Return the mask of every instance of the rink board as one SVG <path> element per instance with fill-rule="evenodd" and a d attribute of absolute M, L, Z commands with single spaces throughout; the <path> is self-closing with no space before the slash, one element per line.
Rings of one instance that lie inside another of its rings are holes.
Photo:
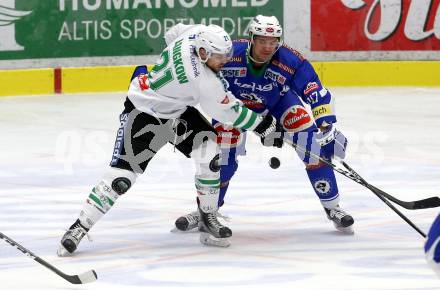
<path fill-rule="evenodd" d="M 128 82 L 135 66 L 114 66 L 92 67 L 45 69 L 17 70 L 6 70 L 0 71 L 0 96 L 24 95 L 62 93 L 112 92 L 117 91 L 127 91 Z M 436 61 L 357 61 L 353 62 L 312 62 L 321 80 L 327 86 L 440 86 L 440 78 L 434 77 L 440 69 L 440 62 Z M 54 72 L 58 69 L 59 78 Z"/>

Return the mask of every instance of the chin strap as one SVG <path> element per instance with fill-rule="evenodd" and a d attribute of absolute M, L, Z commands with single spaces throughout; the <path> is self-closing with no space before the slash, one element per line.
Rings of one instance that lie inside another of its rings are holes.
<path fill-rule="evenodd" d="M 251 56 L 251 49 L 253 41 L 253 36 L 252 36 L 248 44 L 248 46 L 246 52 L 248 58 L 253 62 L 259 64 L 263 64 L 267 63 L 271 60 L 273 56 L 279 49 L 283 44 L 283 42 L 281 39 L 278 46 L 271 56 L 265 61 L 258 61 Z"/>
<path fill-rule="evenodd" d="M 269 62 L 273 55 L 270 56 L 267 61 L 258 61 L 254 59 L 251 55 L 250 50 L 250 45 L 247 52 L 247 57 L 253 62 L 259 64 L 264 64 Z"/>

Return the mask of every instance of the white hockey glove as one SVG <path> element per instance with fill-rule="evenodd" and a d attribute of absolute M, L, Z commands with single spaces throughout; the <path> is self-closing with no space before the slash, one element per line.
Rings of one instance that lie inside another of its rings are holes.
<path fill-rule="evenodd" d="M 317 133 L 316 138 L 317 143 L 321 146 L 322 152 L 325 157 L 330 158 L 336 157 L 340 159 L 344 159 L 346 154 L 346 149 L 348 141 L 346 137 L 331 124 L 324 129 L 320 129 L 320 132 Z"/>

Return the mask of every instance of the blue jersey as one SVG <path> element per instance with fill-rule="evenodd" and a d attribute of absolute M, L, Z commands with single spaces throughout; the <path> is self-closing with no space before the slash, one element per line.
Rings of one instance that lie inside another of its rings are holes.
<path fill-rule="evenodd" d="M 316 133 L 324 121 L 329 124 L 336 122 L 331 93 L 323 87 L 315 71 L 311 65 L 300 53 L 285 45 L 281 46 L 272 57 L 270 61 L 259 69 L 254 69 L 251 62 L 247 57 L 248 40 L 241 40 L 233 43 L 234 53 L 232 60 L 223 67 L 222 72 L 229 90 L 249 108 L 259 113 L 266 111 L 274 117 L 288 134 L 284 134 L 284 139 L 290 138 L 293 142 L 310 151 L 321 147 L 316 142 Z M 219 201 L 219 206 L 221 206 L 228 187 L 229 181 L 235 173 L 238 167 L 237 156 L 245 154 L 246 133 L 236 129 L 225 128 L 222 124 L 213 122 L 218 134 L 218 142 L 224 150 L 221 150 L 221 185 Z M 328 165 L 306 171 L 317 195 L 323 204 L 337 204 L 339 197 L 337 183 L 332 168 Z M 300 158 L 307 164 L 314 165 L 317 161 L 302 153 L 298 152 Z M 325 158 L 331 158 L 331 155 L 327 156 L 325 150 L 320 150 L 319 155 Z M 310 104 L 312 115 L 303 103 Z M 325 190 L 318 189 L 320 184 L 326 184 Z"/>
<path fill-rule="evenodd" d="M 282 98 L 293 94 L 302 99 L 302 101 L 310 105 L 312 109 L 313 116 L 318 126 L 324 121 L 328 123 L 335 123 L 336 119 L 329 91 L 323 87 L 315 71 L 312 66 L 300 53 L 286 45 L 282 45 L 273 56 L 270 62 L 266 64 L 260 69 L 254 69 L 247 59 L 246 51 L 248 46 L 249 40 L 240 40 L 233 43 L 234 49 L 234 55 L 231 61 L 224 66 L 222 70 L 223 75 L 229 84 L 229 90 L 249 108 L 257 112 L 262 112 L 267 109 L 270 111 L 279 103 Z"/>

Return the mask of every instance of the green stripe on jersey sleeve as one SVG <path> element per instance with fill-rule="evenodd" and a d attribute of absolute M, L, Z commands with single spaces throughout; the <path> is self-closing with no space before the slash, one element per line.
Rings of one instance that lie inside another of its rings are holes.
<path fill-rule="evenodd" d="M 252 130 L 258 125 L 259 121 L 258 114 L 254 112 L 243 106 L 239 106 L 234 109 L 238 109 L 237 113 L 239 113 L 238 117 L 233 124 L 233 127 L 239 128 L 247 130 Z"/>

